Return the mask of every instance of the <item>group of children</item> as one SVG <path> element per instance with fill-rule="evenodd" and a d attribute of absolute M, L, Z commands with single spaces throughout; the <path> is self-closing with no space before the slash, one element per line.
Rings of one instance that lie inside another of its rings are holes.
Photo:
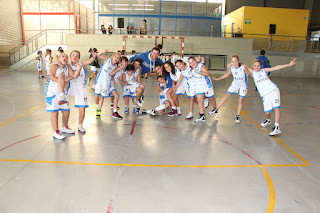
<path fill-rule="evenodd" d="M 182 114 L 178 98 L 181 95 L 187 94 L 190 98 L 189 111 L 185 119 L 188 120 L 193 118 L 193 113 L 194 103 L 198 104 L 199 112 L 200 116 L 194 122 L 202 122 L 206 121 L 205 111 L 211 103 L 213 109 L 209 111 L 209 115 L 213 115 L 218 119 L 218 110 L 232 94 L 239 94 L 237 113 L 235 117 L 235 123 L 240 123 L 240 114 L 242 109 L 244 97 L 246 96 L 248 88 L 248 80 L 247 75 L 251 75 L 263 100 L 263 104 L 266 115 L 266 120 L 261 123 L 262 128 L 271 124 L 270 113 L 274 108 L 275 112 L 275 123 L 270 135 L 275 135 L 281 133 L 279 125 L 280 119 L 280 93 L 278 88 L 268 77 L 267 72 L 278 70 L 295 64 L 295 59 L 289 64 L 276 66 L 272 68 L 267 68 L 261 69 L 262 64 L 261 61 L 256 59 L 253 64 L 253 70 L 241 63 L 238 56 L 234 55 L 231 58 L 227 73 L 218 78 L 212 77 L 211 79 L 206 67 L 193 56 L 189 57 L 187 62 L 178 59 L 173 63 L 167 60 L 164 64 L 156 62 L 153 69 L 158 73 L 157 80 L 158 84 L 156 89 L 159 94 L 160 105 L 151 110 L 145 111 L 149 114 L 155 116 L 171 106 L 171 111 L 166 115 L 171 116 L 179 116 Z M 111 106 L 113 109 L 112 117 L 116 119 L 122 119 L 118 112 L 118 107 L 119 95 L 117 91 L 117 87 L 122 87 L 125 105 L 124 114 L 128 114 L 130 98 L 132 99 L 133 107 L 133 112 L 136 114 L 143 112 L 144 95 L 145 87 L 141 82 L 142 69 L 141 67 L 143 60 L 135 57 L 130 64 L 127 57 L 123 56 L 117 52 L 110 57 L 104 55 L 108 50 L 98 52 L 93 51 L 90 59 L 80 63 L 80 52 L 75 50 L 70 53 L 71 64 L 68 64 L 68 54 L 62 53 L 59 55 L 57 64 L 51 64 L 49 71 L 49 79 L 46 89 L 47 111 L 51 113 L 51 120 L 54 131 L 53 137 L 57 139 L 62 139 L 66 138 L 61 133 L 73 133 L 75 132 L 68 127 L 68 119 L 70 111 L 67 95 L 75 96 L 75 107 L 79 107 L 79 122 L 78 129 L 81 133 L 85 133 L 83 126 L 83 122 L 85 115 L 85 109 L 88 105 L 86 90 L 85 86 L 86 82 L 86 73 L 84 67 L 95 61 L 97 57 L 101 57 L 104 61 L 96 80 L 95 90 L 96 116 L 100 119 L 104 98 L 110 97 L 112 102 Z M 217 106 L 212 81 L 222 80 L 233 74 L 233 82 Z M 63 127 L 61 132 L 58 130 L 58 111 L 62 111 L 63 115 L 62 119 Z M 52 55 L 47 51 L 47 55 Z"/>

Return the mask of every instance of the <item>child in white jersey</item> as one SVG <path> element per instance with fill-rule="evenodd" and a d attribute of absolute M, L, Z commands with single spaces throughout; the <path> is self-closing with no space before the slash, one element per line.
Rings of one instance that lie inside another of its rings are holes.
<path fill-rule="evenodd" d="M 197 99 L 200 115 L 200 117 L 194 121 L 197 122 L 206 121 L 206 118 L 204 112 L 205 108 L 204 107 L 204 98 L 208 98 L 210 102 L 213 107 L 213 111 L 215 111 L 216 103 L 214 91 L 212 83 L 207 69 L 201 62 L 197 62 L 195 58 L 196 57 L 190 56 L 188 59 L 189 64 L 192 69 L 196 86 L 195 85 Z"/>
<path fill-rule="evenodd" d="M 41 79 L 39 78 L 44 78 L 43 71 L 42 73 L 43 67 L 43 62 L 42 55 L 42 51 L 39 50 L 37 53 L 38 56 L 34 59 L 38 61 L 37 64 L 38 78 Z"/>
<path fill-rule="evenodd" d="M 85 87 L 86 83 L 86 70 L 83 68 L 94 61 L 97 53 L 93 53 L 91 58 L 89 60 L 79 63 L 80 57 L 80 52 L 76 50 L 75 50 L 71 52 L 70 57 L 71 61 L 70 66 L 72 69 L 73 73 L 76 73 L 80 66 L 80 72 L 77 78 L 73 79 L 73 77 L 70 81 L 70 85 L 68 89 L 68 93 L 67 94 L 71 96 L 75 96 L 75 107 L 80 109 L 79 110 L 79 120 L 78 131 L 84 134 L 86 131 L 83 126 L 83 122 L 85 117 L 85 110 L 88 106 L 88 103 L 86 89 Z"/>
<path fill-rule="evenodd" d="M 122 78 L 120 82 L 123 87 L 123 96 L 125 104 L 125 108 L 124 113 L 127 114 L 129 113 L 129 98 L 133 98 L 133 110 L 135 114 L 139 114 L 139 110 L 137 108 L 137 97 L 139 94 L 139 99 L 142 93 L 142 89 L 140 87 L 141 83 L 141 74 L 138 69 L 135 73 L 135 68 L 133 64 L 129 64 L 126 68 L 126 71 L 122 74 Z"/>
<path fill-rule="evenodd" d="M 124 119 L 118 114 L 117 109 L 119 97 L 119 96 L 116 90 L 116 89 L 112 83 L 112 79 L 111 76 L 115 75 L 121 68 L 117 66 L 119 62 L 121 57 L 120 53 L 116 52 L 109 58 L 106 56 L 102 55 L 103 53 L 108 52 L 108 50 L 104 50 L 104 51 L 98 53 L 98 56 L 105 60 L 99 73 L 96 80 L 95 92 L 96 110 L 96 116 L 99 118 L 101 115 L 101 109 L 103 104 L 104 98 L 111 97 L 112 94 L 114 98 L 114 106 L 113 111 L 112 118 L 119 119 Z"/>
<path fill-rule="evenodd" d="M 238 104 L 237 113 L 235 117 L 235 122 L 236 124 L 240 123 L 240 115 L 242 108 L 243 104 L 243 100 L 247 93 L 248 88 L 247 75 L 247 69 L 245 69 L 245 65 L 241 65 L 240 62 L 239 58 L 236 54 L 231 57 L 231 63 L 227 65 L 228 69 L 227 73 L 218 78 L 213 77 L 211 78 L 215 81 L 224 79 L 228 77 L 232 74 L 233 76 L 233 81 L 227 92 L 219 103 L 216 109 L 213 113 L 218 113 L 218 109 L 222 106 L 231 95 L 232 94 L 238 94 L 239 92 Z"/>
<path fill-rule="evenodd" d="M 47 74 L 46 81 L 48 82 L 49 73 L 51 64 L 52 64 L 52 60 L 51 51 L 50 49 L 46 49 L 46 54 L 45 58 L 46 68 Z"/>
<path fill-rule="evenodd" d="M 154 109 L 150 110 L 147 110 L 147 114 L 148 113 L 153 116 L 155 116 L 158 114 L 162 113 L 164 110 L 165 109 L 172 105 L 173 103 L 170 102 L 167 96 L 167 92 L 170 88 L 167 87 L 166 81 L 165 77 L 160 75 L 160 76 L 157 77 L 158 86 L 156 87 L 157 91 L 159 94 L 160 105 Z"/>
<path fill-rule="evenodd" d="M 185 86 L 184 84 L 183 87 L 179 94 L 184 94 L 185 91 L 187 95 L 187 96 L 191 97 L 190 98 L 189 108 L 190 110 L 189 114 L 185 117 L 186 120 L 193 119 L 193 110 L 195 99 L 196 91 L 195 86 L 196 86 L 194 78 L 194 74 L 191 70 L 191 68 L 189 64 L 185 62 L 184 62 L 180 59 L 179 59 L 175 61 L 175 65 L 176 67 L 181 73 L 180 77 L 177 83 L 175 84 L 174 93 L 176 93 L 177 89 L 180 88 L 180 85 L 183 84 L 185 78 L 187 82 L 186 82 Z"/>
<path fill-rule="evenodd" d="M 78 67 L 78 71 L 74 73 L 71 68 L 68 64 L 68 56 L 62 52 L 58 58 L 58 64 L 52 64 L 49 72 L 50 78 L 49 82 L 46 87 L 45 98 L 46 96 L 46 104 L 47 112 L 51 112 L 51 120 L 52 126 L 54 131 L 53 138 L 60 139 L 60 140 L 66 137 L 60 133 L 65 133 L 72 134 L 75 132 L 68 127 L 68 123 L 70 111 L 69 106 L 67 101 L 63 104 L 59 104 L 59 92 L 60 78 L 67 82 L 70 80 L 69 76 L 73 78 L 77 78 L 80 73 L 80 64 L 75 65 Z M 58 124 L 58 111 L 62 111 L 63 115 L 62 119 L 63 127 L 61 132 L 59 131 Z"/>
<path fill-rule="evenodd" d="M 276 84 L 271 81 L 266 73 L 273 71 L 292 66 L 297 62 L 295 57 L 289 64 L 274 66 L 276 67 L 261 69 L 262 63 L 259 59 L 255 59 L 253 63 L 253 69 L 246 67 L 250 73 L 253 77 L 256 86 L 262 98 L 263 102 L 264 109 L 266 116 L 266 120 L 261 123 L 261 127 L 265 127 L 271 124 L 270 114 L 273 109 L 275 110 L 275 123 L 272 130 L 268 135 L 273 136 L 281 133 L 280 126 L 279 127 L 280 121 L 280 92 Z"/>

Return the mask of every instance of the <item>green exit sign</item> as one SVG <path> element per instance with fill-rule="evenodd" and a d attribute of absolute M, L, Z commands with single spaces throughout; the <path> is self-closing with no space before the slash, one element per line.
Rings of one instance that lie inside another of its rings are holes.
<path fill-rule="evenodd" d="M 251 24 L 251 20 L 249 19 L 245 19 L 245 24 Z"/>

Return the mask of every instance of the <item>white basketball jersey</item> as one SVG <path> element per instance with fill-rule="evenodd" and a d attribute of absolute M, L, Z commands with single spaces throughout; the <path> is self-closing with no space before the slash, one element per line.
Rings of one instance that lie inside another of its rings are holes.
<path fill-rule="evenodd" d="M 262 97 L 268 94 L 277 88 L 277 85 L 273 82 L 272 82 L 268 76 L 266 71 L 263 69 L 261 69 L 257 72 L 253 70 L 252 75 L 253 73 L 253 78 L 258 91 L 261 97 Z"/>
<path fill-rule="evenodd" d="M 99 73 L 97 79 L 98 77 L 97 83 L 101 84 L 102 85 L 110 85 L 111 77 L 110 73 L 118 67 L 118 65 L 116 64 L 113 65 L 112 63 L 112 59 L 110 58 L 108 58 L 106 62 L 103 65 Z"/>
<path fill-rule="evenodd" d="M 194 73 L 194 77 L 196 84 L 197 85 L 202 87 L 206 87 L 210 88 L 212 87 L 212 83 L 210 77 L 208 76 L 206 76 L 199 74 L 198 73 L 193 71 Z M 199 62 L 197 66 L 197 67 L 194 68 L 198 70 L 201 71 L 201 69 L 203 65 L 203 64 Z"/>
<path fill-rule="evenodd" d="M 181 74 L 184 76 L 187 81 L 188 84 L 191 85 L 195 85 L 194 73 L 191 69 L 189 63 L 185 63 L 187 64 L 187 68 L 185 70 L 181 70 Z"/>
<path fill-rule="evenodd" d="M 47 55 L 45 58 L 45 62 L 47 67 L 50 67 L 51 64 L 51 60 L 50 59 L 52 58 L 51 55 Z"/>
<path fill-rule="evenodd" d="M 80 62 L 81 70 L 79 75 L 76 79 L 72 79 L 71 82 L 78 82 L 84 85 L 86 84 L 86 72 L 84 68 Z M 71 69 L 72 67 L 73 72 L 76 72 L 78 68 L 77 67 L 77 66 L 71 64 L 73 63 L 70 63 Z"/>
<path fill-rule="evenodd" d="M 134 72 L 130 77 L 126 71 L 125 74 L 125 81 L 129 83 L 127 84 L 132 84 L 136 82 L 137 82 L 137 77 Z"/>
<path fill-rule="evenodd" d="M 38 65 L 37 63 L 38 67 L 41 67 L 43 63 L 43 60 L 41 56 L 38 56 L 37 61 L 38 59 Z"/>
<path fill-rule="evenodd" d="M 58 67 L 55 74 L 55 77 L 58 78 L 58 76 L 61 72 L 62 73 L 67 77 L 69 77 L 69 70 L 68 66 L 64 66 L 66 67 Z M 58 83 L 49 79 L 48 90 L 48 91 L 52 91 L 51 92 L 56 90 L 58 87 Z"/>
<path fill-rule="evenodd" d="M 177 83 L 179 81 L 180 77 L 182 74 L 180 71 L 181 70 L 175 69 L 175 74 L 172 74 L 170 71 L 170 75 L 171 79 Z M 187 81 L 185 77 L 183 77 L 183 79 L 180 85 L 186 85 L 187 83 Z"/>
<path fill-rule="evenodd" d="M 231 72 L 233 76 L 233 80 L 232 84 L 237 85 L 239 87 L 243 87 L 248 88 L 247 73 L 245 73 L 244 66 L 242 65 L 238 68 L 236 68 L 232 66 L 230 69 L 231 69 Z"/>
<path fill-rule="evenodd" d="M 122 74 L 126 71 L 124 70 L 119 70 L 113 77 L 116 83 L 119 84 L 120 82 L 119 78 L 122 78 Z"/>

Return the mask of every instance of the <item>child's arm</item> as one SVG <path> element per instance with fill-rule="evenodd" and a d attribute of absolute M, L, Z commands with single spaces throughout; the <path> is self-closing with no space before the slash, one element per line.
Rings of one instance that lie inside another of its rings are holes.
<path fill-rule="evenodd" d="M 78 63 L 76 64 L 77 68 L 77 70 L 75 73 L 69 64 L 68 66 L 69 74 L 70 78 L 71 76 L 74 80 L 75 79 L 80 75 L 81 69 L 82 68 L 80 64 Z"/>
<path fill-rule="evenodd" d="M 163 91 L 160 86 L 159 84 L 156 88 L 156 89 L 159 94 Z"/>
<path fill-rule="evenodd" d="M 206 67 L 204 66 L 202 66 L 200 72 L 198 71 L 199 74 L 205 76 L 210 76 L 210 75 Z"/>
<path fill-rule="evenodd" d="M 120 84 L 123 86 L 127 84 L 127 82 L 125 80 L 125 73 L 123 73 L 120 79 Z"/>
<path fill-rule="evenodd" d="M 53 59 L 50 55 L 50 64 L 52 64 L 52 61 Z"/>
<path fill-rule="evenodd" d="M 90 64 L 94 61 L 97 56 L 97 53 L 93 52 L 92 55 L 92 57 L 86 61 L 81 62 L 84 67 Z"/>
<path fill-rule="evenodd" d="M 265 71 L 268 72 L 279 70 L 284 68 L 292 66 L 296 64 L 296 58 L 294 58 L 289 64 L 281 65 L 276 66 L 271 68 L 264 68 Z"/>
<path fill-rule="evenodd" d="M 50 80 L 53 81 L 58 82 L 58 78 L 56 77 L 55 76 L 57 68 L 58 70 L 58 65 L 56 64 L 51 64 L 49 72 Z"/>
<path fill-rule="evenodd" d="M 137 82 L 140 83 L 141 83 L 141 72 L 139 70 L 139 73 L 137 77 Z"/>
<path fill-rule="evenodd" d="M 39 56 L 38 56 L 34 59 L 37 60 L 38 60 Z"/>
<path fill-rule="evenodd" d="M 106 50 L 100 51 L 98 52 L 97 55 L 99 57 L 103 59 L 103 60 L 107 60 L 108 58 L 108 56 L 105 56 L 101 54 L 105 53 L 110 51 L 108 49 L 104 49 Z"/>
<path fill-rule="evenodd" d="M 178 81 L 175 85 L 173 93 L 177 92 L 176 91 L 180 85 L 184 77 L 182 74 L 182 72 Z"/>
<path fill-rule="evenodd" d="M 227 73 L 226 73 L 218 78 L 213 77 L 211 78 L 215 81 L 224 79 L 230 76 L 231 75 L 231 71 L 230 67 L 231 69 L 231 64 L 228 64 L 227 67 Z"/>
<path fill-rule="evenodd" d="M 110 74 L 112 76 L 114 76 L 119 70 L 120 72 L 121 67 L 117 67 L 117 68 L 113 70 Z"/>
<path fill-rule="evenodd" d="M 245 68 L 245 70 L 244 68 L 245 72 L 251 76 L 252 76 L 253 69 L 252 69 L 247 66 L 243 64 Z"/>

